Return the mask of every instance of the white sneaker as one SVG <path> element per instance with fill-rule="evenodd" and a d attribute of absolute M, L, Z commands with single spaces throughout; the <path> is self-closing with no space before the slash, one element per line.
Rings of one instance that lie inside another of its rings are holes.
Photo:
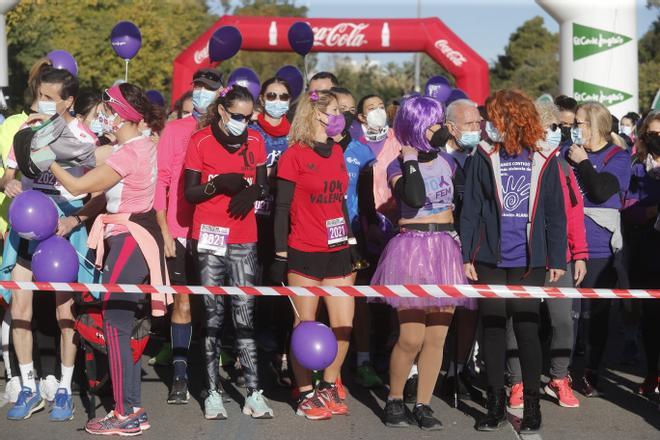
<path fill-rule="evenodd" d="M 270 408 L 266 400 L 263 396 L 263 390 L 257 390 L 252 392 L 250 396 L 246 398 L 244 407 L 242 411 L 245 415 L 249 415 L 253 418 L 262 419 L 268 419 L 273 418 L 274 414 L 272 408 Z"/>

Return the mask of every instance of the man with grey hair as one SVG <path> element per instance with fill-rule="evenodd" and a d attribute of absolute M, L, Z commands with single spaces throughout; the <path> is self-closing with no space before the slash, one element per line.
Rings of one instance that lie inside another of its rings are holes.
<path fill-rule="evenodd" d="M 462 168 L 464 168 L 466 158 L 472 153 L 479 142 L 481 133 L 480 128 L 481 117 L 478 110 L 476 103 L 468 99 L 460 99 L 449 104 L 446 111 L 446 118 L 448 130 L 451 136 L 447 143 L 446 148 L 447 152 L 453 156 L 459 163 Z"/>

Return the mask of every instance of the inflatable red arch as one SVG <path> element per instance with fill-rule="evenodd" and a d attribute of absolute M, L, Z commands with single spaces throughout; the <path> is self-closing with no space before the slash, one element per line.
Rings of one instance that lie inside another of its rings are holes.
<path fill-rule="evenodd" d="M 472 100 L 482 104 L 489 93 L 489 82 L 488 65 L 482 58 L 437 18 L 411 19 L 342 19 L 281 17 L 227 16 L 222 17 L 210 28 L 175 58 L 173 65 L 172 103 L 190 89 L 192 76 L 197 69 L 213 65 L 208 55 L 208 42 L 215 30 L 226 25 L 232 25 L 239 29 L 243 38 L 241 50 L 286 52 L 291 50 L 287 37 L 290 26 L 297 21 L 305 20 L 312 26 L 315 36 L 313 52 L 425 52 L 454 76 L 457 87 L 465 91 Z"/>

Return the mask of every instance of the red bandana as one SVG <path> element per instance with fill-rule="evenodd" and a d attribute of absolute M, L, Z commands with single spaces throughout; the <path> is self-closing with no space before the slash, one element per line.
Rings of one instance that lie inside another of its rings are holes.
<path fill-rule="evenodd" d="M 283 117 L 279 125 L 274 126 L 267 121 L 266 120 L 263 114 L 258 114 L 258 123 L 261 128 L 269 135 L 273 137 L 280 137 L 287 136 L 290 130 L 290 124 L 286 116 Z"/>

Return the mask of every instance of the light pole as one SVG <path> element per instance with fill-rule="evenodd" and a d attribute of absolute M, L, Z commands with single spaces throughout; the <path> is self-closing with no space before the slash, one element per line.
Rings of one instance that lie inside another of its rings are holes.
<path fill-rule="evenodd" d="M 3 87 L 8 87 L 9 84 L 8 79 L 8 62 L 6 32 L 6 27 L 5 14 L 15 6 L 18 2 L 18 0 L 1 0 L 0 3 L 0 108 L 4 109 L 7 107 L 4 94 L 2 90 Z"/>

